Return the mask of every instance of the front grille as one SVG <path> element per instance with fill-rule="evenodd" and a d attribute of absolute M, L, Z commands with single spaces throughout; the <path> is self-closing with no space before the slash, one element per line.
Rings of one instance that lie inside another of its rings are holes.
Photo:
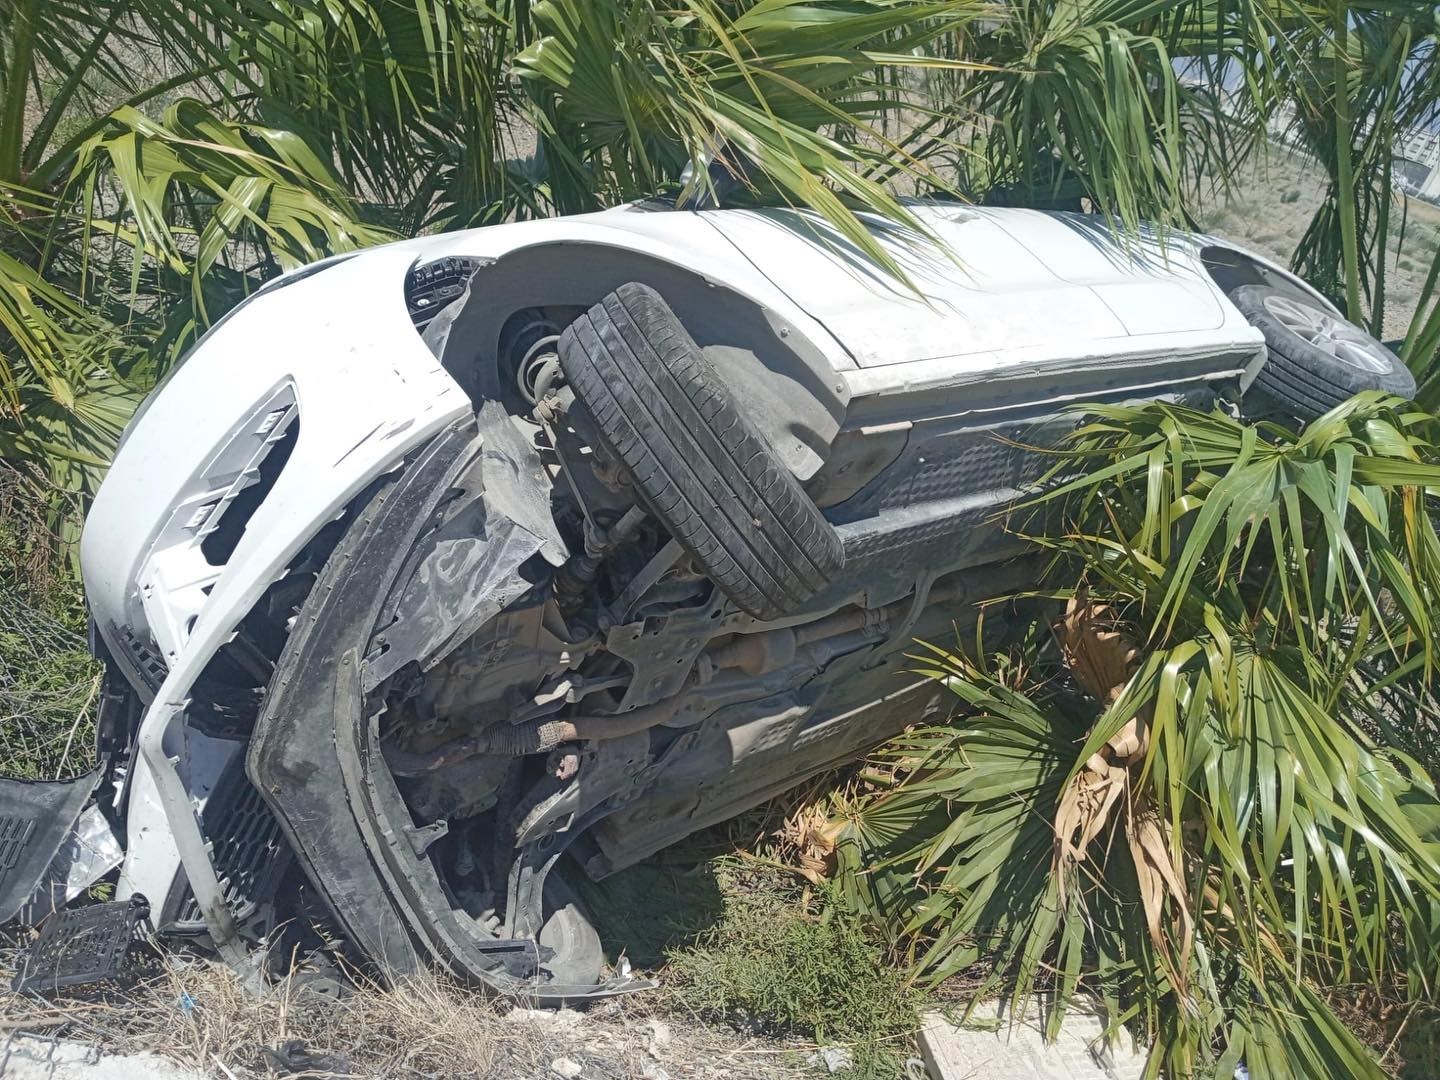
<path fill-rule="evenodd" d="M 168 664 L 148 637 L 143 639 L 127 626 L 114 627 L 114 637 L 120 648 L 119 660 L 132 684 L 139 683 L 134 688 L 148 700 L 152 700 L 168 674 Z"/>
<path fill-rule="evenodd" d="M 201 550 L 210 566 L 224 566 L 232 556 L 253 516 L 274 487 L 287 463 L 298 440 L 300 421 L 294 405 L 283 405 L 267 413 L 255 434 L 265 440 L 255 459 L 219 504 L 219 513 L 206 522 L 201 541 Z M 274 438 L 267 435 L 271 430 L 279 433 Z"/>
<path fill-rule="evenodd" d="M 289 866 L 290 854 L 277 821 L 260 794 L 244 774 L 243 760 L 239 757 L 229 767 L 204 808 L 201 827 L 211 844 L 211 856 L 226 902 L 237 922 L 243 924 L 265 914 L 279 880 Z M 206 929 L 202 913 L 183 875 L 178 875 L 165 906 L 162 932 L 177 934 L 203 933 Z"/>
<path fill-rule="evenodd" d="M 0 888 L 3 888 L 10 873 L 19 863 L 35 827 L 35 819 L 17 816 L 0 815 Z"/>

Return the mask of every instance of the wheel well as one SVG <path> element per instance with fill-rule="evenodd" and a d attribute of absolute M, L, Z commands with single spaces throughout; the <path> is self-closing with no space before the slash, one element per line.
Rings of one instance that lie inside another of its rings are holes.
<path fill-rule="evenodd" d="M 1270 266 L 1243 251 L 1221 245 L 1207 245 L 1201 249 L 1201 259 L 1207 271 L 1220 289 L 1228 295 L 1240 286 L 1259 284 L 1312 301 L 1320 295 L 1293 275 Z"/>
<path fill-rule="evenodd" d="M 504 354 L 517 324 L 537 313 L 563 330 L 563 325 L 622 284 L 638 280 L 660 293 L 704 352 L 718 365 L 736 396 L 752 404 L 752 418 L 783 461 L 802 479 L 812 474 L 822 462 L 844 416 L 848 395 L 822 351 L 763 305 L 691 271 L 652 256 L 609 245 L 568 242 L 529 246 L 477 267 L 467 294 L 437 340 L 434 325 L 426 334 L 445 367 L 475 403 L 498 399 L 512 405 L 513 359 Z"/>

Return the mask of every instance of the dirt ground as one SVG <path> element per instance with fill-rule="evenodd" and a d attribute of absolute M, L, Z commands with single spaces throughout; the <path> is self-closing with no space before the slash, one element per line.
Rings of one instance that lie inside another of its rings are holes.
<path fill-rule="evenodd" d="M 262 999 L 249 994 L 227 968 L 197 960 L 171 957 L 160 975 L 102 998 L 44 1001 L 0 991 L 0 1080 L 200 1080 L 295 1076 L 525 1080 L 775 1080 L 813 1074 L 813 1046 L 780 1043 L 659 1011 L 644 995 L 600 1003 L 585 1011 L 532 1009 L 490 999 L 434 978 L 419 979 L 388 989 L 369 987 L 337 1000 L 282 984 Z"/>
<path fill-rule="evenodd" d="M 1233 194 L 1214 193 L 1200 203 L 1199 214 L 1203 227 L 1287 266 L 1323 195 L 1323 175 L 1314 164 L 1274 143 L 1236 180 Z M 1385 340 L 1402 339 L 1414 314 L 1421 289 L 1440 240 L 1440 207 L 1404 196 L 1392 211 L 1387 273 Z"/>

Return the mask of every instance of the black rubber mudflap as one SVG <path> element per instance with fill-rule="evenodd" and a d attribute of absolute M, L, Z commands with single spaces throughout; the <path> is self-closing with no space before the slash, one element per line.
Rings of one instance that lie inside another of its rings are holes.
<path fill-rule="evenodd" d="M 80 815 L 97 783 L 100 773 L 98 769 L 73 780 L 49 782 L 0 779 L 0 923 L 11 920 L 32 896 L 42 876 Z"/>
<path fill-rule="evenodd" d="M 414 541 L 449 488 L 446 479 L 464 453 L 473 452 L 474 424 L 454 425 L 426 446 L 399 477 L 375 493 L 335 550 L 305 604 L 281 656 L 247 752 L 246 772 L 274 813 L 303 869 L 326 901 L 349 939 L 389 977 L 417 971 L 426 954 L 418 948 L 403 912 L 404 890 L 389 879 L 372 849 L 386 841 L 373 835 L 363 807 L 355 805 L 344 772 L 359 767 L 352 744 L 363 707 L 353 652 L 368 642 L 387 593 L 404 565 Z"/>
<path fill-rule="evenodd" d="M 140 896 L 127 900 L 106 902 L 60 911 L 47 919 L 11 984 L 16 992 L 45 991 L 115 980 L 124 975 L 132 947 L 138 940 L 149 911 L 148 904 Z"/>

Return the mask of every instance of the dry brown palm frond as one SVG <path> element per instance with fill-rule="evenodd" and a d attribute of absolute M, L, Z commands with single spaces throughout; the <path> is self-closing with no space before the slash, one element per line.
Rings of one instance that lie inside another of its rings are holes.
<path fill-rule="evenodd" d="M 1055 816 L 1055 873 L 1060 886 L 1060 901 L 1065 902 L 1072 869 L 1087 860 L 1118 806 L 1124 813 L 1124 835 L 1130 848 L 1150 939 L 1161 956 L 1166 958 L 1175 986 L 1185 987 L 1193 935 L 1193 923 L 1177 863 L 1152 801 L 1137 791 L 1133 782 L 1149 751 L 1149 705 L 1145 706 L 1088 758 L 1061 797 Z M 1084 589 L 1070 599 L 1055 629 L 1067 667 L 1088 694 L 1107 707 L 1121 698 L 1134 673 L 1139 650 L 1109 605 L 1094 601 Z M 1172 956 L 1164 926 L 1167 902 L 1172 909 L 1178 925 L 1179 957 Z"/>

